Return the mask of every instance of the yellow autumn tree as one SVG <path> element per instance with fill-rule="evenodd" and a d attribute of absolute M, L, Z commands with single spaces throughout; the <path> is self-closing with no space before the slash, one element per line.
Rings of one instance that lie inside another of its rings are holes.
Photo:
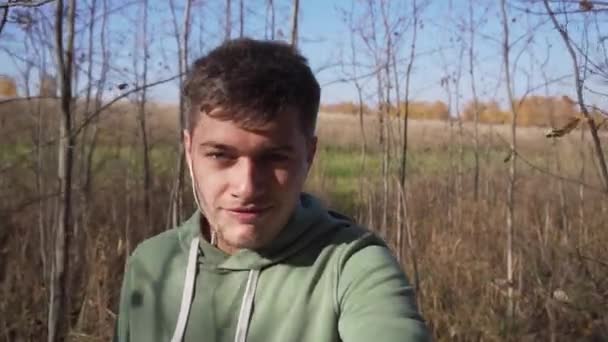
<path fill-rule="evenodd" d="M 445 120 L 449 119 L 449 110 L 447 106 L 444 102 L 440 101 L 426 102 L 428 101 L 411 101 L 408 105 L 408 117 L 411 119 Z M 399 112 L 396 107 L 391 108 L 390 113 L 392 115 L 400 115 L 402 118 L 405 114 L 406 105 L 405 102 L 401 102 L 399 106 Z"/>
<path fill-rule="evenodd" d="M 553 96 L 549 97 L 541 96 L 529 96 L 523 99 L 515 99 L 514 104 L 518 110 L 517 125 L 522 126 L 531 126 L 558 127 L 568 122 L 568 120 L 581 114 L 577 111 L 576 103 L 566 96 Z M 501 109 L 501 106 L 495 101 L 479 102 L 477 108 L 480 123 L 506 124 L 510 122 L 511 116 L 509 112 Z M 475 106 L 473 101 L 469 101 L 465 105 L 462 112 L 463 119 L 466 121 L 473 121 L 475 114 Z"/>
<path fill-rule="evenodd" d="M 556 97 L 534 96 L 529 96 L 522 100 L 518 100 L 515 104 L 518 109 L 518 119 L 517 124 L 524 126 L 549 126 L 554 127 L 562 125 L 567 122 L 570 118 L 577 116 L 579 113 L 576 108 L 576 103 L 566 96 Z"/>
<path fill-rule="evenodd" d="M 477 104 L 477 109 L 479 117 L 479 122 L 489 124 L 505 124 L 510 122 L 510 115 L 507 111 L 502 111 L 498 102 L 494 101 L 486 101 L 488 102 L 479 101 Z M 474 121 L 475 115 L 475 102 L 472 100 L 466 103 L 462 111 L 462 116 L 463 120 L 468 121 Z"/>
<path fill-rule="evenodd" d="M 16 83 L 13 78 L 10 77 L 5 75 L 0 75 L 0 98 L 5 98 L 16 97 L 17 95 L 17 88 Z"/>
<path fill-rule="evenodd" d="M 339 103 L 325 104 L 320 105 L 320 112 L 331 113 L 355 114 L 359 114 L 359 104 L 351 102 L 337 102 Z M 363 107 L 363 113 L 366 114 L 370 113 L 370 110 L 368 106 L 364 104 Z"/>

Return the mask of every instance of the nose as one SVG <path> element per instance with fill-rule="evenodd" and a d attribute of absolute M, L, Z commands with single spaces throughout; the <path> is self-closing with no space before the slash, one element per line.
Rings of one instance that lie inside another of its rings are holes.
<path fill-rule="evenodd" d="M 233 185 L 232 196 L 239 199 L 244 202 L 255 200 L 263 194 L 264 190 L 264 185 L 263 166 L 257 161 L 253 160 L 250 158 L 241 158 L 234 167 L 235 169 L 233 175 Z"/>

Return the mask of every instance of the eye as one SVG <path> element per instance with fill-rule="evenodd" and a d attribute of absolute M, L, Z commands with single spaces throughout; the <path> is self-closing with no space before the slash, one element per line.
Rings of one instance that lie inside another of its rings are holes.
<path fill-rule="evenodd" d="M 205 157 L 210 158 L 216 160 L 229 160 L 230 158 L 230 157 L 227 153 L 219 151 L 211 151 L 213 152 L 209 152 L 205 153 Z"/>
<path fill-rule="evenodd" d="M 288 160 L 289 158 L 289 156 L 284 154 L 278 153 L 273 153 L 266 155 L 263 159 L 268 162 L 284 162 Z"/>

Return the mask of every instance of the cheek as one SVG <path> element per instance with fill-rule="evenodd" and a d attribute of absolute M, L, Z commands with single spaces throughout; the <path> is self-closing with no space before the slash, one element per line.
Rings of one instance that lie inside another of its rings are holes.
<path fill-rule="evenodd" d="M 202 171 L 203 167 L 198 167 L 201 169 L 196 169 L 197 174 L 195 176 L 197 180 L 198 186 L 198 190 L 199 194 L 207 204 L 212 205 L 217 199 L 221 195 L 222 190 L 225 186 L 222 181 L 226 177 L 221 177 L 221 174 L 217 172 L 212 172 L 207 167 L 203 173 Z"/>
<path fill-rule="evenodd" d="M 305 173 L 300 165 L 292 165 L 291 167 L 283 169 L 284 168 L 274 169 L 274 177 L 279 187 L 286 190 L 292 187 L 297 187 L 301 182 L 302 184 L 305 174 Z"/>
<path fill-rule="evenodd" d="M 291 177 L 292 179 L 292 174 L 288 171 L 290 170 L 281 169 L 278 169 L 274 170 L 274 179 L 275 179 L 278 186 L 282 188 L 288 186 L 290 182 L 292 182 Z"/>

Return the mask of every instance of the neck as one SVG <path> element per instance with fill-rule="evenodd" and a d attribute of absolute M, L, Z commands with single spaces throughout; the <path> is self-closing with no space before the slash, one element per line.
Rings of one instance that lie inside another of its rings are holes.
<path fill-rule="evenodd" d="M 219 249 L 225 253 L 230 254 L 228 255 L 233 255 L 239 251 L 239 249 L 226 243 L 218 234 L 212 231 L 208 222 L 205 217 L 201 214 L 200 224 L 200 228 L 202 237 L 211 244 Z"/>
<path fill-rule="evenodd" d="M 212 232 L 209 224 L 205 217 L 202 214 L 200 217 L 200 231 L 203 238 L 210 243 L 214 245 L 216 244 L 216 238 Z"/>
<path fill-rule="evenodd" d="M 218 237 L 214 240 L 216 240 L 215 246 L 222 251 L 230 255 L 232 255 L 236 254 L 239 250 L 239 249 L 226 243 L 223 239 L 222 239 Z"/>

